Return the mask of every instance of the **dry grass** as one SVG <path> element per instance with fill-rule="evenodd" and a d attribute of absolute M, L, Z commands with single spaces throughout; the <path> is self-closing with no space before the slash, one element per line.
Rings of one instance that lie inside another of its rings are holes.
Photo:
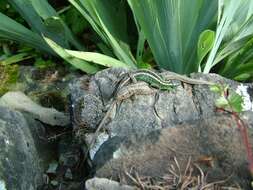
<path fill-rule="evenodd" d="M 169 171 L 167 175 L 162 177 L 155 177 L 157 178 L 146 176 L 140 176 L 137 172 L 132 169 L 129 171 L 125 170 L 125 174 L 127 178 L 129 178 L 132 183 L 139 189 L 144 190 L 235 190 L 242 189 L 237 185 L 229 187 L 225 185 L 229 178 L 223 180 L 211 182 L 207 182 L 207 176 L 199 166 L 198 164 L 192 163 L 191 158 L 189 158 L 187 164 L 185 168 L 181 168 L 176 158 L 174 158 L 174 163 L 169 166 Z"/>

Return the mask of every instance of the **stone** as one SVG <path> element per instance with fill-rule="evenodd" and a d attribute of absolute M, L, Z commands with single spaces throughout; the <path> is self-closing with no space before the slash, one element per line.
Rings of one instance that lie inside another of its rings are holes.
<path fill-rule="evenodd" d="M 63 113 L 58 111 L 53 108 L 46 108 L 41 106 L 34 102 L 27 96 L 23 93 L 19 91 L 15 92 L 8 92 L 1 97 L 0 100 L 0 106 L 4 106 L 15 110 L 26 112 L 32 115 L 33 115 L 34 118 L 39 120 L 45 123 L 53 126 L 57 125 L 58 126 L 65 126 L 69 124 L 69 117 Z"/>
<path fill-rule="evenodd" d="M 127 185 L 123 185 L 118 182 L 104 178 L 93 178 L 86 181 L 86 189 L 89 190 L 121 190 L 136 190 L 136 188 Z"/>
<path fill-rule="evenodd" d="M 131 171 L 131 167 L 137 172 L 139 176 L 162 177 L 169 174 L 169 166 L 173 164 L 176 157 L 181 168 L 183 168 L 187 165 L 187 161 L 190 157 L 192 162 L 197 164 L 202 168 L 205 173 L 208 172 L 208 181 L 213 182 L 228 178 L 229 177 L 230 184 L 240 184 L 243 189 L 249 189 L 250 185 L 250 174 L 248 170 L 247 159 L 245 148 L 242 138 L 235 120 L 231 115 L 221 113 L 208 118 L 185 124 L 177 125 L 173 127 L 168 127 L 161 130 L 157 130 L 141 137 L 124 138 L 117 141 L 113 138 L 102 145 L 100 149 L 95 156 L 93 161 L 94 165 L 94 172 L 96 177 L 101 177 L 111 179 L 117 179 L 119 174 L 121 174 L 125 171 Z M 246 120 L 244 121 L 248 126 L 248 132 L 251 145 L 253 142 L 253 131 L 252 126 Z M 211 160 L 205 162 L 203 158 L 208 158 Z M 250 116 L 253 117 L 253 112 Z M 113 146 L 117 148 L 112 149 Z"/>
<path fill-rule="evenodd" d="M 156 95 L 152 94 L 148 95 L 135 95 L 129 98 L 113 104 L 117 87 L 122 75 L 126 74 L 127 70 L 114 68 L 104 70 L 91 77 L 88 84 L 86 82 L 86 88 L 81 88 L 82 92 L 77 90 L 80 86 L 81 82 L 84 78 L 78 79 L 72 84 L 71 97 L 86 98 L 85 104 L 79 106 L 80 110 L 74 112 L 83 114 L 81 118 L 88 132 L 94 131 L 104 117 L 108 110 L 112 110 L 103 127 L 100 134 L 107 133 L 109 137 L 107 140 L 102 139 L 104 135 L 98 135 L 95 144 L 90 151 L 93 165 L 93 172 L 96 177 L 117 179 L 117 177 L 124 170 L 122 166 L 137 168 L 139 174 L 145 176 L 149 175 L 154 176 L 165 175 L 168 171 L 166 166 L 171 164 L 175 157 L 179 157 L 179 162 L 183 167 L 188 164 L 186 162 L 191 156 L 194 163 L 205 158 L 210 158 L 209 164 L 214 163 L 211 173 L 208 179 L 211 181 L 228 177 L 231 171 L 236 171 L 230 181 L 245 184 L 245 188 L 249 188 L 249 176 L 243 143 L 236 124 L 231 115 L 223 113 L 217 113 L 215 102 L 219 95 L 211 91 L 208 85 L 197 85 L 189 84 L 176 80 L 170 81 L 178 86 L 170 91 L 158 91 Z M 253 85 L 249 83 L 243 84 L 230 80 L 224 78 L 216 74 L 208 74 L 196 73 L 191 75 L 191 78 L 217 83 L 221 85 L 229 85 L 229 87 L 243 96 L 244 103 L 243 107 L 244 113 L 239 116 L 249 125 L 248 126 L 252 126 L 252 94 L 248 93 L 252 91 Z M 249 127 L 250 141 L 252 141 L 252 129 Z M 82 140 L 89 145 L 90 139 Z M 88 119 L 85 115 L 92 117 L 92 121 Z M 76 106 L 81 103 L 75 100 Z M 160 75 L 165 75 L 170 72 L 165 72 Z M 207 171 L 205 166 L 203 170 Z"/>
<path fill-rule="evenodd" d="M 42 177 L 45 164 L 39 154 L 47 154 L 49 158 L 50 155 L 48 151 L 43 152 L 44 148 L 41 144 L 38 139 L 34 139 L 35 133 L 34 134 L 30 128 L 35 128 L 39 131 L 40 127 L 42 127 L 40 123 L 36 121 L 29 123 L 25 118 L 20 112 L 14 111 L 4 107 L 0 107 L 0 170 L 0 176 L 1 186 L 7 189 L 16 190 L 36 190 L 42 183 Z M 41 146 L 41 150 L 39 149 Z"/>
<path fill-rule="evenodd" d="M 181 82 L 177 80 L 172 80 L 177 86 L 175 89 L 168 92 L 160 91 L 157 94 L 157 100 L 154 94 L 148 95 L 136 95 L 128 99 L 116 103 L 112 109 L 110 116 L 103 127 L 111 137 L 126 137 L 134 135 L 140 136 L 165 127 L 172 127 L 176 125 L 193 121 L 203 118 L 211 116 L 215 114 L 215 101 L 218 95 L 212 92 L 211 92 L 208 85 L 192 85 Z M 76 80 L 70 84 L 70 92 L 75 105 L 73 111 L 77 121 L 79 120 L 85 124 L 85 128 L 93 130 L 97 127 L 106 113 L 111 107 L 114 100 L 114 93 L 120 80 L 122 75 L 126 74 L 127 70 L 118 68 L 114 68 L 112 69 L 106 69 L 96 74 L 89 81 L 86 76 Z M 205 80 L 219 83 L 220 84 L 228 84 L 232 89 L 236 90 L 240 84 L 215 74 L 211 74 L 207 75 L 199 73 L 190 75 L 192 78 Z M 245 84 L 245 88 L 251 89 L 253 84 Z M 170 72 L 165 72 L 160 75 L 165 75 Z M 84 142 L 89 142 L 86 140 L 81 140 Z M 97 140 L 98 143 L 103 140 Z M 99 147 L 95 145 L 96 149 Z M 92 151 L 90 152 L 96 152 L 96 150 Z"/>

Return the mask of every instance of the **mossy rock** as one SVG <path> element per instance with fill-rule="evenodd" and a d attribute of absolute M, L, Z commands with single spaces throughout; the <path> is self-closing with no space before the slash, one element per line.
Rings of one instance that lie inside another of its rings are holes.
<path fill-rule="evenodd" d="M 0 85 L 0 95 L 2 95 L 13 88 L 13 87 L 17 81 L 19 76 L 19 66 L 17 65 L 8 65 L 6 66 L 0 66 L 0 78 L 1 82 Z"/>

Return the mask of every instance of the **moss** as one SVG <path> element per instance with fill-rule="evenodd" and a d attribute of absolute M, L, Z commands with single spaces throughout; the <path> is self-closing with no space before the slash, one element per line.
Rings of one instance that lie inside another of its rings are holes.
<path fill-rule="evenodd" d="M 11 89 L 16 82 L 17 82 L 19 74 L 19 66 L 17 65 L 8 65 L 6 66 L 0 66 L 0 82 L 1 80 L 0 87 L 0 95 L 2 95 Z"/>

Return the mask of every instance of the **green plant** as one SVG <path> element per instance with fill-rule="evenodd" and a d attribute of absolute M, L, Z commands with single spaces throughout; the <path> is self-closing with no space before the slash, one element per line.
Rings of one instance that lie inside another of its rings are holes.
<path fill-rule="evenodd" d="M 145 36 L 151 48 L 157 63 L 159 67 L 179 73 L 190 73 L 198 70 L 197 61 L 197 44 L 200 33 L 209 27 L 217 11 L 217 0 L 211 1 L 196 0 L 192 1 L 178 0 L 155 0 L 157 1 L 149 0 L 141 1 L 131 0 L 127 0 L 130 6 L 137 22 Z"/>
<path fill-rule="evenodd" d="M 109 1 L 93 0 L 82 1 L 78 0 L 69 0 L 80 12 L 84 16 L 108 47 L 112 49 L 116 57 L 124 64 L 129 68 L 144 67 L 149 67 L 142 59 L 145 41 L 147 40 L 157 63 L 159 67 L 181 73 L 190 73 L 198 70 L 198 65 L 195 63 L 199 61 L 197 55 L 197 48 L 199 36 L 212 22 L 217 11 L 217 1 L 210 1 L 196 0 L 193 2 L 183 0 L 179 1 L 175 0 L 139 1 L 127 1 L 130 6 L 133 13 L 137 28 L 139 37 L 136 49 L 136 59 L 131 53 L 127 33 L 126 10 L 126 2 L 118 0 L 107 0 Z M 85 56 L 81 57 L 86 60 Z"/>
<path fill-rule="evenodd" d="M 70 3 L 77 8 L 80 12 L 87 20 L 91 25 L 107 46 L 112 49 L 113 52 L 119 60 L 123 62 L 133 68 L 137 67 L 136 66 L 136 62 L 131 52 L 129 45 L 129 41 L 127 33 L 127 24 L 126 2 L 119 0 L 109 0 L 105 1 L 97 0 L 88 0 L 84 1 L 78 0 L 70 0 Z"/>
<path fill-rule="evenodd" d="M 244 144 L 247 156 L 247 158 L 249 166 L 248 167 L 251 175 L 253 178 L 253 160 L 252 145 L 250 144 L 247 130 L 247 126 L 244 121 L 240 118 L 240 114 L 243 110 L 243 97 L 227 86 L 219 85 L 214 85 L 210 87 L 210 90 L 218 94 L 219 94 L 219 98 L 216 100 L 215 104 L 218 109 L 224 112 L 226 112 L 232 115 L 236 122 L 241 134 L 242 140 Z"/>
<path fill-rule="evenodd" d="M 218 66 L 222 67 L 217 71 L 225 76 L 232 78 L 245 79 L 252 75 L 253 71 L 252 62 L 253 54 L 252 47 L 253 25 L 253 1 L 249 0 L 237 1 L 239 0 L 219 0 L 218 18 L 217 23 L 216 34 L 214 44 L 212 49 L 209 55 L 206 63 L 202 65 L 203 71 L 204 73 L 208 73 L 213 67 L 222 62 L 223 63 Z"/>
<path fill-rule="evenodd" d="M 29 44 L 34 47 L 54 55 L 58 55 L 79 69 L 89 73 L 94 73 L 105 67 L 126 67 L 132 69 L 139 67 L 149 68 L 152 63 L 146 61 L 144 57 L 150 48 L 156 62 L 159 68 L 187 74 L 198 71 L 208 73 L 219 63 L 219 67 L 214 69 L 224 75 L 232 78 L 241 79 L 249 78 L 253 74 L 252 61 L 252 45 L 251 40 L 253 32 L 252 28 L 253 26 L 253 2 L 250 0 L 239 1 L 235 0 L 215 0 L 211 1 L 201 0 L 147 0 L 143 1 L 129 0 L 125 1 L 119 0 L 88 0 L 84 1 L 78 0 L 68 0 L 81 14 L 87 21 L 103 42 L 97 44 L 100 50 L 104 55 L 99 53 L 84 52 L 82 47 L 78 41 L 74 38 L 72 33 L 64 21 L 60 18 L 58 14 L 46 0 L 9 0 L 10 4 L 20 13 L 31 29 L 31 30 L 0 13 L 0 19 L 4 21 L 0 23 L 0 38 L 4 38 Z M 73 11 L 73 7 L 66 8 L 74 17 L 80 21 L 80 16 Z M 68 23 L 75 32 L 79 32 L 81 28 L 76 28 L 70 25 L 72 21 L 63 16 L 64 20 Z M 137 35 L 137 41 L 131 41 L 128 35 L 129 31 L 134 31 L 133 36 Z M 77 51 L 69 50 L 74 46 Z M 212 25 L 217 21 L 217 26 Z M 85 22 L 81 22 L 83 27 Z M 40 35 L 44 34 L 44 39 Z M 103 63 L 104 59 L 108 62 Z M 128 11 L 131 10 L 132 14 Z M 235 71 L 229 72 L 234 69 Z"/>

